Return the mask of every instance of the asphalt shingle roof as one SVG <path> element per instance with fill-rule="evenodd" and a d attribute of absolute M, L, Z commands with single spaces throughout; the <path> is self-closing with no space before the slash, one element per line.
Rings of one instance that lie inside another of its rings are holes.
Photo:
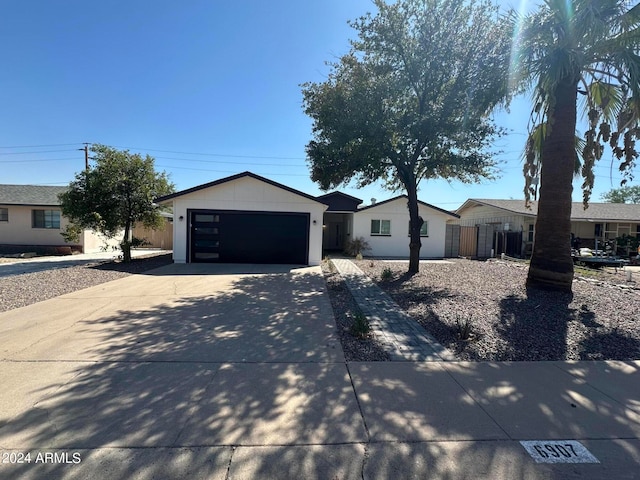
<path fill-rule="evenodd" d="M 58 199 L 58 195 L 66 191 L 69 187 L 55 186 L 19 185 L 5 185 L 0 185 L 0 205 L 27 205 L 50 206 L 58 206 L 60 203 Z"/>
<path fill-rule="evenodd" d="M 640 221 L 640 204 L 600 203 L 590 203 L 587 209 L 585 210 L 582 202 L 572 202 L 571 220 L 597 220 L 620 221 L 631 221 L 636 222 Z M 524 200 L 469 199 L 464 203 L 475 202 L 492 206 L 513 212 L 519 214 L 532 216 L 537 214 L 538 201 L 530 201 L 531 209 L 526 209 Z"/>

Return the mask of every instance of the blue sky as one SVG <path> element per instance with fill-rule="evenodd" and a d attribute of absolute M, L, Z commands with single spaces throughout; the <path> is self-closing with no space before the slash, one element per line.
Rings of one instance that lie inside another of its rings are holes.
<path fill-rule="evenodd" d="M 157 169 L 167 171 L 179 190 L 248 170 L 313 195 L 323 193 L 309 178 L 304 147 L 311 138 L 311 121 L 302 111 L 301 83 L 324 80 L 329 70 L 325 63 L 347 52 L 355 32 L 346 22 L 375 9 L 370 0 L 271 0 L 236 0 L 232 2 L 208 0 L 122 0 L 95 2 L 72 0 L 2 2 L 0 9 L 0 135 L 0 183 L 66 185 L 84 165 L 83 142 L 100 143 L 156 157 Z M 497 141 L 496 148 L 505 152 L 496 157 L 503 162 L 500 180 L 474 185 L 433 181 L 421 183 L 419 199 L 452 210 L 469 198 L 523 198 L 522 153 L 529 110 L 529 98 L 516 99 L 509 113 L 500 112 L 496 119 L 512 133 Z M 619 185 L 619 176 L 613 172 L 613 184 L 609 175 L 610 157 L 606 155 L 596 168 L 595 201 L 601 193 Z M 363 189 L 341 188 L 345 192 L 370 202 L 371 197 L 380 200 L 393 196 L 376 184 Z M 579 184 L 574 186 L 574 200 L 580 201 Z"/>

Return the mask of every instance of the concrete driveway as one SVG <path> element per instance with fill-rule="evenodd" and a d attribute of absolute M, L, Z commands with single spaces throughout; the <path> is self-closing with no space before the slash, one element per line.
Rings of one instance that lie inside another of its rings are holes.
<path fill-rule="evenodd" d="M 546 362 L 518 364 L 435 362 L 345 363 L 320 267 L 171 265 L 0 314 L 0 479 L 28 479 L 302 479 L 477 478 L 496 479 L 634 478 L 640 464 L 640 362 Z M 537 464 L 518 440 L 538 440 L 553 445 L 579 439 L 601 463 L 571 464 Z"/>
<path fill-rule="evenodd" d="M 15 462 L 0 464 L 0 478 L 226 478 L 232 453 L 237 453 L 239 473 L 257 466 L 238 446 L 257 446 L 342 444 L 339 455 L 362 457 L 366 435 L 335 328 L 332 312 L 319 267 L 295 269 L 278 266 L 236 266 L 170 265 L 147 275 L 136 275 L 0 314 L 0 383 L 0 450 L 13 455 Z M 67 454 L 63 462 L 34 463 L 38 453 L 59 452 Z M 300 450 L 302 457 L 332 455 L 313 447 Z M 31 463 L 16 463 L 26 454 L 31 453 Z M 278 449 L 266 457 L 281 455 Z M 252 478 L 249 473 L 234 478 Z"/>

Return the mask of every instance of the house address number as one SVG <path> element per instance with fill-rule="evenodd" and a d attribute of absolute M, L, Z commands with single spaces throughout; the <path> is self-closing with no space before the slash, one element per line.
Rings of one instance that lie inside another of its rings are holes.
<path fill-rule="evenodd" d="M 545 440 L 541 441 L 521 441 L 520 443 L 534 460 L 537 463 L 600 463 L 580 442 L 573 440 L 554 440 L 552 441 Z"/>

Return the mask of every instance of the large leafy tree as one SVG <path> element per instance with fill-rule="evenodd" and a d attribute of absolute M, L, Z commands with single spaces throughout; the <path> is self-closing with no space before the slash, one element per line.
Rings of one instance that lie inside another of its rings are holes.
<path fill-rule="evenodd" d="M 615 189 L 613 189 L 601 195 L 601 199 L 606 202 L 613 203 L 625 203 L 640 204 L 640 185 L 635 185 L 633 186 L 625 186 Z"/>
<path fill-rule="evenodd" d="M 379 181 L 390 189 L 407 191 L 410 222 L 409 273 L 419 270 L 420 230 L 423 220 L 419 217 L 417 193 L 420 181 L 439 178 L 472 182 L 495 175 L 495 163 L 489 150 L 493 139 L 501 133 L 489 115 L 508 93 L 507 72 L 511 33 L 506 22 L 499 21 L 497 11 L 490 0 L 399 0 L 392 4 L 376 0 L 377 14 L 368 14 L 351 23 L 359 35 L 350 52 L 332 65 L 326 82 L 303 84 L 304 110 L 313 120 L 313 139 L 306 148 L 312 179 L 326 190 L 355 180 L 359 187 Z"/>
<path fill-rule="evenodd" d="M 107 146 L 94 144 L 91 148 L 93 155 L 94 165 L 76 175 L 66 192 L 60 195 L 62 213 L 70 220 L 70 225 L 64 233 L 68 239 L 76 238 L 81 229 L 88 228 L 95 230 L 110 238 L 114 238 L 124 232 L 121 243 L 124 261 L 131 261 L 131 248 L 130 233 L 135 223 L 140 223 L 149 228 L 159 228 L 162 224 L 159 207 L 154 204 L 154 198 L 174 192 L 174 187 L 164 172 L 160 173 L 155 171 L 153 158 L 115 149 Z"/>
<path fill-rule="evenodd" d="M 516 39 L 513 51 L 512 64 L 516 88 L 531 88 L 535 97 L 531 125 L 533 130 L 543 124 L 537 156 L 534 149 L 528 149 L 525 164 L 525 194 L 527 202 L 536 192 L 534 180 L 539 177 L 539 199 L 533 251 L 527 281 L 527 286 L 572 291 L 573 263 L 570 254 L 572 183 L 576 161 L 576 142 L 575 135 L 580 103 L 583 108 L 587 129 L 578 150 L 581 166 L 583 198 L 586 208 L 594 185 L 594 164 L 603 154 L 606 144 L 610 146 L 622 172 L 630 176 L 636 158 L 635 141 L 639 137 L 640 99 L 640 7 L 629 8 L 629 2 L 622 0 L 545 0 L 538 10 L 524 17 L 514 15 Z"/>

